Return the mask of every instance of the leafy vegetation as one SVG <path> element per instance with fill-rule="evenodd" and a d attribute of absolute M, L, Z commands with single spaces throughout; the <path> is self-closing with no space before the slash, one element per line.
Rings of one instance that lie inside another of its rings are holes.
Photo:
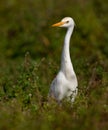
<path fill-rule="evenodd" d="M 34 1 L 30 0 L 16 1 L 18 0 L 1 0 L 0 3 L 0 130 L 36 130 L 34 129 L 41 130 L 79 130 L 108 130 L 108 43 L 108 32 L 107 34 L 108 26 L 108 0 L 93 0 L 89 1 L 79 0 L 74 1 L 60 0 L 56 2 L 53 0 L 46 0 L 48 1 L 38 0 Z M 72 107 L 68 102 L 64 101 L 61 107 L 57 105 L 54 101 L 49 102 L 47 96 L 49 89 L 50 84 L 52 80 L 57 73 L 59 68 L 61 50 L 62 48 L 62 44 L 65 33 L 65 29 L 57 29 L 51 28 L 52 24 L 60 20 L 66 16 L 70 16 L 74 18 L 76 25 L 72 38 L 70 48 L 71 55 L 74 67 L 78 78 L 79 84 L 79 92 L 77 97 Z"/>

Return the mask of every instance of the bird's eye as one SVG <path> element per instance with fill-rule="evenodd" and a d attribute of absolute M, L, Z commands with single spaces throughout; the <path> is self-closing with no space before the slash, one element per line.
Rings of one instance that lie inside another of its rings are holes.
<path fill-rule="evenodd" d="M 66 21 L 66 23 L 69 23 L 69 21 Z"/>

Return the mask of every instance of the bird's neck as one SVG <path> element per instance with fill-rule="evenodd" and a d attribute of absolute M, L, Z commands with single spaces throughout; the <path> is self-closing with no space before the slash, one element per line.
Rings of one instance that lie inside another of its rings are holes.
<path fill-rule="evenodd" d="M 61 69 L 67 76 L 68 71 L 72 71 L 74 74 L 73 67 L 70 56 L 70 52 L 69 48 L 70 44 L 70 40 L 74 27 L 69 27 L 66 34 L 64 41 L 63 52 L 62 50 L 61 64 Z"/>

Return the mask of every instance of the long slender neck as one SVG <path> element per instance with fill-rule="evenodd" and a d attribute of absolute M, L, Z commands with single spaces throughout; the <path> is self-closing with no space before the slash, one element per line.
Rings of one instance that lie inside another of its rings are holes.
<path fill-rule="evenodd" d="M 67 71 L 67 69 L 69 69 L 73 70 L 73 67 L 71 61 L 69 48 L 70 44 L 70 40 L 74 27 L 69 27 L 66 34 L 64 41 L 64 44 L 62 53 L 61 62 L 61 69 L 65 74 Z"/>

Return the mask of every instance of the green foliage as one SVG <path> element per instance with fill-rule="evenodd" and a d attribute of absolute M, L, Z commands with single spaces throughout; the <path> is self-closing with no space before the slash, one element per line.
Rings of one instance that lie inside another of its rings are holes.
<path fill-rule="evenodd" d="M 56 2 L 53 0 L 46 0 L 48 1 L 38 0 L 34 1 L 30 0 L 16 1 L 18 0 L 1 0 L 0 3 L 0 130 L 47 130 L 107 130 L 108 128 L 108 59 L 108 32 L 107 34 L 108 26 L 108 0 L 94 0 L 88 1 L 78 0 L 74 1 L 60 0 Z M 72 38 L 70 46 L 70 49 L 73 65 L 78 78 L 79 84 L 79 90 L 78 95 L 73 105 L 68 102 L 64 100 L 62 106 L 58 106 L 58 104 L 54 101 L 50 101 L 47 97 L 49 89 L 50 84 L 52 80 L 57 73 L 59 69 L 60 57 L 64 35 L 66 30 L 60 29 L 55 29 L 50 27 L 53 23 L 58 21 L 65 16 L 71 16 L 74 18 L 76 25 Z"/>

